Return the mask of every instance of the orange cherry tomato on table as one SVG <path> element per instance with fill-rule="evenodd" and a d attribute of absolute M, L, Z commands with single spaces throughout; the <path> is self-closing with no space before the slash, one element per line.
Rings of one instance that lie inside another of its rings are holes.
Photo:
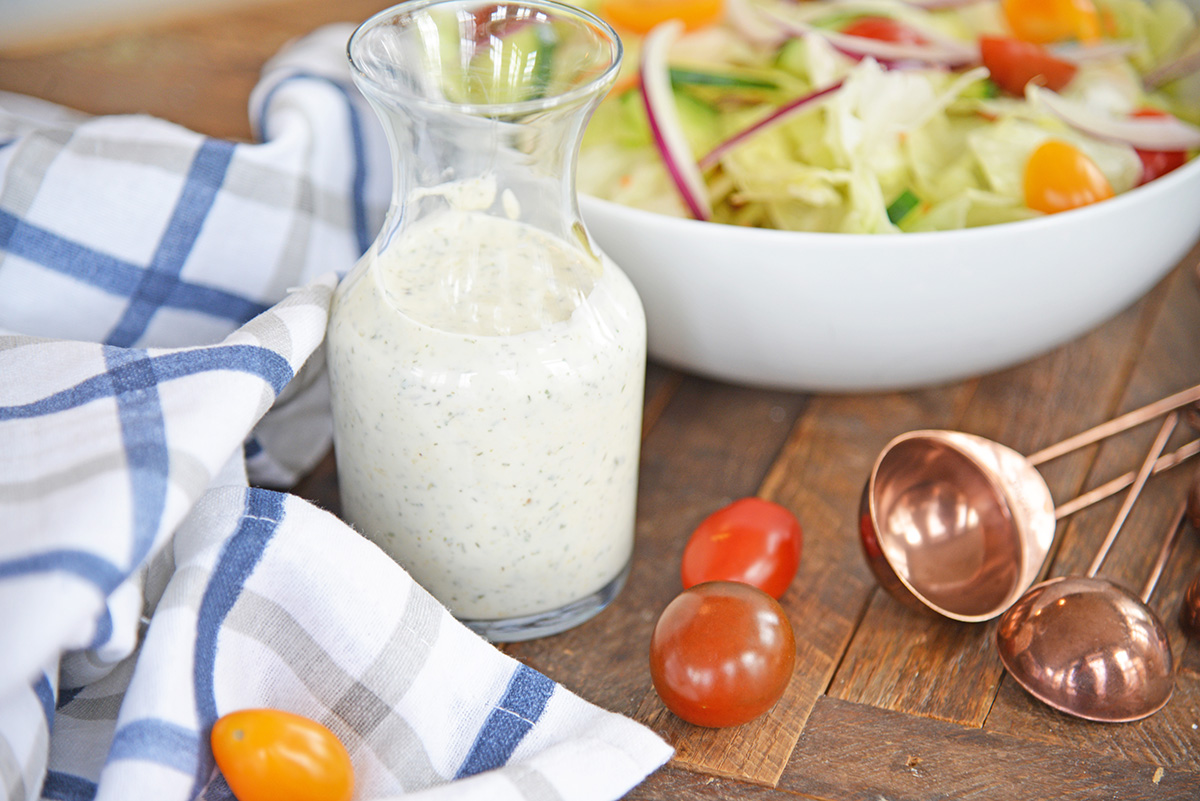
<path fill-rule="evenodd" d="M 1069 40 L 1077 40 L 1084 43 L 1095 43 L 1100 37 L 1101 25 L 1100 16 L 1092 0 L 1002 0 L 1001 4 L 1005 19 L 1016 37 L 1029 42 L 1045 44 Z"/>
<path fill-rule="evenodd" d="M 723 16 L 724 0 L 602 0 L 599 9 L 600 16 L 616 27 L 642 34 L 647 33 L 661 23 L 674 19 L 680 20 L 688 32 L 716 22 Z"/>
<path fill-rule="evenodd" d="M 692 534 L 684 550 L 681 567 L 681 579 L 685 589 L 710 580 L 735 581 L 752 585 L 778 599 L 785 593 L 798 568 L 802 551 L 802 530 L 796 518 L 786 507 L 754 496 L 738 500 L 716 511 L 702 521 Z"/>
<path fill-rule="evenodd" d="M 788 686 L 795 664 L 795 637 L 790 623 L 777 601 L 759 589 L 742 583 L 717 581 L 701 584 L 683 591 L 664 609 L 653 631 L 650 648 L 650 671 L 655 688 L 667 708 L 684 720 L 706 728 L 739 725 L 760 716 L 776 704 Z"/>
<path fill-rule="evenodd" d="M 1142 163 L 1142 173 L 1139 181 L 1139 185 L 1147 183 L 1180 167 L 1187 161 L 1187 151 L 1158 151 L 1135 149 Z M 1145 118 L 1166 117 L 1170 116 L 1167 112 L 1151 108 L 1143 108 L 1133 112 L 1131 116 Z"/>
<path fill-rule="evenodd" d="M 879 16 L 863 16 L 854 20 L 842 28 L 840 32 L 849 35 L 902 44 L 926 44 L 926 39 L 920 33 L 892 18 Z"/>
<path fill-rule="evenodd" d="M 1113 197 L 1114 193 L 1107 179 L 1094 162 L 1074 146 L 1058 140 L 1048 140 L 1033 151 L 1025 167 L 1024 178 L 1025 203 L 1030 208 L 1048 214 L 1074 209 Z"/>
<path fill-rule="evenodd" d="M 1056 57 L 1040 45 L 1009 37 L 981 36 L 979 41 L 982 63 L 989 71 L 992 81 L 1005 91 L 1015 95 L 1024 95 L 1026 85 L 1031 81 L 1050 90 L 1058 91 L 1066 86 L 1077 74 L 1077 65 Z"/>
<path fill-rule="evenodd" d="M 306 717 L 275 709 L 247 709 L 228 714 L 217 720 L 212 729 L 210 740 L 215 760 L 237 801 L 350 801 L 354 786 L 353 767 L 345 747 L 329 729 Z"/>

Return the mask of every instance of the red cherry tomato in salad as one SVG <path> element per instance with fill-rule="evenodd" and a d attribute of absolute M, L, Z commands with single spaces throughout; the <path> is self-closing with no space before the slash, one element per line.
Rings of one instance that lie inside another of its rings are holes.
<path fill-rule="evenodd" d="M 841 33 L 850 35 L 896 43 L 909 44 L 924 44 L 926 40 L 915 30 L 892 18 L 880 16 L 863 16 L 854 20 L 841 29 Z"/>
<path fill-rule="evenodd" d="M 599 9 L 600 15 L 612 25 L 637 33 L 647 33 L 658 25 L 672 19 L 680 20 L 689 31 L 709 25 L 720 19 L 723 13 L 723 0 L 602 0 Z"/>
<path fill-rule="evenodd" d="M 788 686 L 795 664 L 795 639 L 790 623 L 777 601 L 755 587 L 735 582 L 709 582 L 684 590 L 664 609 L 653 631 L 650 648 L 650 670 L 655 689 L 667 707 L 679 717 L 698 726 L 717 727 L 739 725 L 762 715 L 777 703 Z"/>
<path fill-rule="evenodd" d="M 1106 177 L 1092 160 L 1074 146 L 1058 140 L 1048 140 L 1033 151 L 1026 165 L 1024 175 L 1025 204 L 1032 209 L 1050 214 L 1077 208 L 1110 198 L 1114 193 Z"/>
<path fill-rule="evenodd" d="M 1100 16 L 1092 0 L 1002 0 L 1001 4 L 1004 16 L 1014 34 L 1022 40 L 1042 44 L 1071 40 L 1087 43 L 1095 42 L 1100 38 L 1101 26 Z"/>
<path fill-rule="evenodd" d="M 1023 96 L 1026 84 L 1032 81 L 1051 90 L 1057 91 L 1065 87 L 1078 72 L 1075 64 L 1056 57 L 1040 45 L 1009 37 L 981 36 L 979 42 L 983 65 L 989 70 L 992 79 L 1001 89 L 1015 95 Z"/>
<path fill-rule="evenodd" d="M 351 801 L 354 784 L 353 768 L 345 747 L 329 729 L 306 717 L 275 709 L 246 709 L 223 716 L 213 726 L 210 738 L 214 759 L 238 801 L 274 801 L 279 798 L 294 801 Z"/>
<path fill-rule="evenodd" d="M 1139 181 L 1139 185 L 1147 183 L 1180 167 L 1187 161 L 1187 151 L 1158 151 L 1135 149 L 1142 163 L 1142 173 Z M 1171 116 L 1166 112 L 1151 108 L 1143 108 L 1133 112 L 1131 116 L 1145 118 L 1164 117 Z"/>
<path fill-rule="evenodd" d="M 689 538 L 682 557 L 681 578 L 685 589 L 704 582 L 718 580 L 735 581 L 752 585 L 778 599 L 785 593 L 797 570 L 802 553 L 802 530 L 795 516 L 783 506 L 757 497 L 742 498 L 714 512 L 702 521 Z"/>

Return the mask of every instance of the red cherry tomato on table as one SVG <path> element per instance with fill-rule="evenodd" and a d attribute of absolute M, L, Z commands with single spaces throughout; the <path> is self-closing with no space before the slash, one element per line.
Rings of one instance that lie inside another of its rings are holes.
<path fill-rule="evenodd" d="M 776 598 L 780 598 L 788 588 L 798 568 L 802 550 L 802 530 L 795 516 L 783 506 L 757 497 L 747 497 L 721 508 L 704 519 L 691 535 L 682 556 L 681 579 L 685 588 L 709 581 L 719 580 L 736 581 L 755 586 Z"/>
<path fill-rule="evenodd" d="M 1170 172 L 1187 162 L 1187 151 L 1156 151 L 1135 149 L 1142 163 L 1142 173 L 1138 185 L 1144 184 Z M 1171 116 L 1166 112 L 1151 108 L 1144 108 L 1133 112 L 1131 116 L 1145 118 L 1166 117 Z"/>
<path fill-rule="evenodd" d="M 1078 149 L 1060 140 L 1048 140 L 1033 151 L 1026 165 L 1024 176 L 1025 203 L 1030 208 L 1048 214 L 1074 209 L 1113 197 L 1114 193 L 1107 179 L 1094 162 Z"/>
<path fill-rule="evenodd" d="M 879 16 L 864 16 L 856 19 L 840 29 L 843 34 L 902 44 L 923 44 L 927 41 L 915 30 L 892 18 Z"/>
<path fill-rule="evenodd" d="M 795 641 L 792 628 L 778 602 L 759 589 L 742 583 L 717 581 L 701 584 L 683 591 L 664 610 L 655 626 L 650 645 L 650 670 L 655 689 L 667 707 L 679 717 L 698 726 L 721 727 L 743 724 L 767 712 L 782 696 L 790 680 L 795 662 Z"/>
<path fill-rule="evenodd" d="M 1043 44 L 1072 40 L 1088 43 L 1098 41 L 1101 32 L 1100 16 L 1092 0 L 1002 0 L 1001 4 L 1004 16 L 1014 34 L 1022 40 Z"/>
<path fill-rule="evenodd" d="M 1055 91 L 1062 89 L 1072 80 L 1077 72 L 1077 65 L 1056 57 L 1040 45 L 1008 37 L 981 36 L 979 41 L 982 63 L 988 70 L 993 81 L 1002 89 L 1014 95 L 1024 95 L 1025 87 L 1030 81 Z"/>
<path fill-rule="evenodd" d="M 290 801 L 351 801 L 354 784 L 353 768 L 345 747 L 329 729 L 305 717 L 274 709 L 246 709 L 223 716 L 213 726 L 210 739 L 215 760 L 233 793 L 239 801 L 274 801 L 281 798 Z"/>

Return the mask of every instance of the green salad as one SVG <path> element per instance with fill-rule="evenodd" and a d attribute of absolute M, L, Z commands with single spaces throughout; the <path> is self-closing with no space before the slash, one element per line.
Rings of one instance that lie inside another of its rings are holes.
<path fill-rule="evenodd" d="M 579 192 L 648 211 L 736 225 L 804 231 L 859 233 L 950 230 L 1025 219 L 1105 200 L 1176 170 L 1200 152 L 1200 80 L 1194 75 L 1197 26 L 1193 13 L 1181 0 L 910 0 L 726 0 L 720 14 L 699 23 L 651 15 L 640 26 L 614 22 L 627 51 L 621 75 L 590 121 L 578 161 Z M 581 4 L 606 17 L 606 3 L 598 0 Z"/>

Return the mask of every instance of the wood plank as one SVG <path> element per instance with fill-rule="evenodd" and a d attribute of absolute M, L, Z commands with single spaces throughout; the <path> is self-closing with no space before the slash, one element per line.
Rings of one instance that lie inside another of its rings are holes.
<path fill-rule="evenodd" d="M 146 113 L 211 136 L 246 141 L 252 138 L 246 104 L 251 90 L 257 82 L 262 65 L 288 41 L 331 22 L 359 22 L 387 5 L 376 0 L 342 0 L 336 4 L 317 0 L 290 0 L 282 2 L 257 3 L 244 7 L 130 28 L 93 40 L 77 41 L 62 49 L 50 48 L 34 53 L 18 52 L 0 53 L 0 90 L 28 94 L 92 114 Z"/>
<path fill-rule="evenodd" d="M 1054 746 L 933 719 L 919 717 L 825 697 L 818 702 L 778 788 L 811 797 L 856 801 L 909 801 L 943 799 L 959 801 L 1013 801 L 1017 799 L 1054 799 L 1058 801 L 1154 799 L 1158 801 L 1182 801 L 1200 798 L 1200 773 L 1123 759 L 1082 746 Z"/>
<path fill-rule="evenodd" d="M 992 640 L 994 624 L 962 624 L 905 609 L 881 591 L 873 598 L 828 692 L 834 698 L 981 727 L 993 702 L 1003 670 Z M 1153 319 L 1167 287 L 1163 284 L 1140 303 L 1093 332 L 1025 365 L 981 378 L 963 416 L 953 427 L 989 438 L 1028 454 L 1110 417 L 1132 363 L 1142 351 L 1149 320 Z M 1083 487 L 1095 447 L 1046 465 L 1041 471 L 1058 502 L 1071 498 Z M 1046 408 L 1046 398 L 1054 398 L 1052 414 Z M 930 427 L 944 426 L 944 421 L 934 421 Z"/>
<path fill-rule="evenodd" d="M 1095 726 L 1056 712 L 1030 698 L 1011 677 L 1007 677 L 985 725 L 989 731 L 1018 734 L 1050 743 L 1093 748 L 1120 758 L 1132 758 L 1173 768 L 1200 769 L 1200 682 L 1197 675 L 1196 644 L 1188 640 L 1179 623 L 1178 612 L 1187 584 L 1200 568 L 1200 539 L 1191 527 L 1178 544 L 1151 600 L 1171 638 L 1173 652 L 1180 657 L 1175 694 L 1166 708 L 1147 720 L 1122 726 Z M 1194 323 L 1200 316 L 1200 297 L 1190 263 L 1173 275 L 1167 290 L 1167 299 L 1146 343 L 1146 354 L 1133 373 L 1120 410 L 1133 408 L 1182 388 L 1179 377 L 1191 375 L 1200 381 L 1200 331 Z M 1147 486 L 1098 574 L 1140 593 L 1174 509 L 1187 493 L 1197 467 L 1185 467 L 1171 474 L 1157 477 Z M 1054 575 L 1084 574 L 1108 530 L 1114 508 L 1111 504 L 1081 513 L 1065 537 L 1052 571 Z M 1105 443 L 1098 456 L 1095 470 L 1105 476 L 1114 474 L 1143 453 L 1157 426 L 1152 425 Z M 1175 442 L 1196 436 L 1193 430 L 1177 435 Z"/>

